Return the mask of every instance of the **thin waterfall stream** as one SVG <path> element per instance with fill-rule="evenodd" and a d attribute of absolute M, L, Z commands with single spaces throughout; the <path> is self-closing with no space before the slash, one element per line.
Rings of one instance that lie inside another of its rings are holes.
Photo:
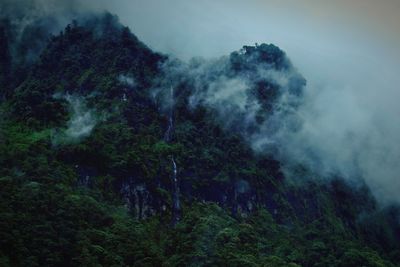
<path fill-rule="evenodd" d="M 174 225 L 180 220 L 181 208 L 179 196 L 180 192 L 178 177 L 177 175 L 178 173 L 177 169 L 178 169 L 174 156 L 170 155 L 172 166 L 172 170 L 173 170 L 171 178 L 172 189 L 172 224 Z M 170 88 L 170 105 L 168 121 L 168 126 L 164 136 L 164 141 L 171 144 L 173 129 L 174 125 L 173 116 L 174 91 L 172 85 Z"/>

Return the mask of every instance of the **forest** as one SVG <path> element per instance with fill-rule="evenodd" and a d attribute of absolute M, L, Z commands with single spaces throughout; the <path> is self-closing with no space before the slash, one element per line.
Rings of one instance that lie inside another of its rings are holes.
<path fill-rule="evenodd" d="M 364 183 L 352 184 L 338 176 L 322 177 L 302 164 L 292 164 L 288 172 L 283 158 L 275 156 L 273 146 L 267 153 L 257 152 L 247 138 L 261 133 L 262 126 L 267 126 L 272 137 L 285 123 L 272 118 L 285 118 L 298 104 L 306 81 L 279 47 L 271 44 L 249 45 L 215 61 L 207 62 L 197 59 L 186 63 L 150 49 L 113 15 L 107 13 L 73 21 L 57 35 L 47 35 L 45 22 L 26 27 L 18 42 L 6 18 L 0 22 L 0 266 L 298 266 L 400 266 L 400 208 L 393 205 L 382 208 Z M 235 104 L 226 99 L 224 89 L 246 85 L 245 103 Z M 281 110 L 276 110 L 276 104 L 283 94 L 290 100 Z M 285 87 L 270 77 L 284 74 L 288 81 Z"/>

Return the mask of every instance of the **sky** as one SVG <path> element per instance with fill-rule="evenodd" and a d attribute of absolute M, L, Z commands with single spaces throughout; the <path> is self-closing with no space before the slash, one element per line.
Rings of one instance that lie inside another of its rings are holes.
<path fill-rule="evenodd" d="M 382 57 L 389 61 L 398 61 L 400 57 L 399 49 L 400 45 L 399 27 L 400 23 L 400 1 L 396 0 L 377 1 L 373 0 L 338 0 L 334 1 L 320 0 L 209 0 L 198 1 L 176 0 L 123 0 L 109 1 L 101 0 L 103 4 L 96 4 L 100 9 L 104 8 L 118 14 L 123 23 L 129 25 L 134 33 L 147 44 L 156 50 L 174 54 L 178 57 L 188 59 L 194 56 L 215 57 L 240 49 L 243 45 L 266 42 L 275 44 L 285 50 L 293 61 L 306 72 L 315 72 L 315 65 L 323 69 L 321 75 L 328 75 L 327 65 L 333 65 L 338 68 L 354 68 L 361 59 L 366 64 L 380 67 Z"/>
<path fill-rule="evenodd" d="M 36 4 L 41 6 L 40 10 L 66 10 L 75 8 L 101 11 L 106 10 L 119 16 L 121 22 L 129 27 L 135 35 L 152 49 L 186 60 L 195 57 L 213 58 L 222 56 L 239 49 L 244 45 L 252 45 L 256 43 L 272 43 L 284 50 L 294 65 L 307 81 L 304 97 L 304 104 L 298 109 L 298 115 L 304 123 L 302 130 L 294 135 L 283 133 L 286 157 L 296 159 L 326 172 L 338 172 L 349 179 L 355 173 L 362 176 L 381 202 L 400 202 L 400 106 L 398 102 L 400 98 L 400 0 L 394 0 L 208 0 L 68 0 L 35 0 Z M 0 0 L 5 3 L 22 6 L 30 0 Z"/>
<path fill-rule="evenodd" d="M 400 202 L 400 163 L 400 107 L 398 103 L 400 96 L 400 2 L 396 0 L 246 0 L 205 0 L 201 1 L 169 0 L 126 0 L 104 1 L 97 7 L 107 9 L 117 14 L 123 23 L 129 26 L 134 33 L 151 48 L 185 60 L 198 56 L 208 58 L 218 57 L 239 49 L 244 45 L 259 43 L 273 43 L 285 51 L 294 65 L 307 80 L 304 105 L 299 108 L 299 115 L 305 123 L 302 132 L 291 135 L 284 134 L 288 156 L 316 166 L 312 158 L 319 158 L 316 168 L 330 172 L 339 172 L 345 177 L 355 173 L 362 175 L 374 193 L 383 203 Z M 307 157 L 307 151 L 311 151 L 312 157 Z"/>

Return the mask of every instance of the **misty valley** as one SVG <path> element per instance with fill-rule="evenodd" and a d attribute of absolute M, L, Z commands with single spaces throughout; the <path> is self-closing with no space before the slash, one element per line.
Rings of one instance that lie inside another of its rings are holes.
<path fill-rule="evenodd" d="M 32 13 L 41 10 L 30 1 L 34 8 L 19 9 L 20 1 L 0 3 L 0 51 L 0 266 L 222 266 L 315 267 L 400 266 L 400 210 L 396 188 L 373 178 L 388 175 L 399 176 L 394 171 L 380 170 L 379 153 L 364 153 L 366 145 L 350 135 L 338 140 L 326 140 L 311 127 L 308 118 L 316 109 L 309 109 L 310 90 L 307 79 L 278 45 L 262 43 L 244 46 L 224 56 L 210 59 L 195 57 L 187 61 L 150 48 L 113 14 L 108 12 L 71 12 L 67 15 Z M 337 148 L 339 143 L 353 145 L 350 155 Z M 344 156 L 335 161 L 339 152 Z"/>

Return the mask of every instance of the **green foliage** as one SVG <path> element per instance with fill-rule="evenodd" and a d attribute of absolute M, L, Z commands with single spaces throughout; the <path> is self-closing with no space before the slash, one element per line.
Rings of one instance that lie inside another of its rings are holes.
<path fill-rule="evenodd" d="M 293 176 L 307 182 L 300 186 L 291 184 L 282 174 L 280 163 L 270 157 L 254 154 L 246 142 L 235 132 L 228 132 L 221 128 L 212 111 L 199 106 L 191 110 L 184 96 L 177 99 L 174 109 L 174 131 L 171 143 L 162 141 L 168 118 L 156 107 L 150 93 L 151 83 L 161 75 L 158 67 L 165 57 L 151 51 L 125 28 L 118 24 L 115 17 L 108 14 L 98 18 L 93 18 L 82 24 L 72 23 L 59 35 L 52 38 L 36 63 L 30 66 L 28 75 L 13 74 L 18 84 L 5 94 L 0 109 L 0 266 L 293 266 L 398 266 L 399 257 L 397 210 L 379 211 L 366 188 L 351 190 L 341 179 L 328 183 L 310 181 L 313 174 L 301 168 Z M 95 125 L 90 135 L 75 142 L 55 142 L 54 133 L 66 128 L 70 117 L 67 100 L 54 96 L 69 94 L 83 96 L 89 108 L 98 111 Z M 240 53 L 233 53 L 230 58 L 233 71 L 242 71 L 266 63 L 282 69 L 289 66 L 283 52 L 274 45 L 246 46 Z M 182 218 L 175 226 L 171 226 L 171 155 L 177 163 L 181 192 Z M 4 70 L 9 59 L 6 44 L 0 43 L 0 68 Z M 139 220 L 128 207 L 130 205 L 149 212 Z M 118 80 L 121 74 L 133 77 L 136 86 L 129 86 Z M 120 189 L 124 188 L 140 200 L 133 203 Z M 266 103 L 274 96 L 260 95 Z M 5 34 L 0 30 L 0 39 Z"/>

